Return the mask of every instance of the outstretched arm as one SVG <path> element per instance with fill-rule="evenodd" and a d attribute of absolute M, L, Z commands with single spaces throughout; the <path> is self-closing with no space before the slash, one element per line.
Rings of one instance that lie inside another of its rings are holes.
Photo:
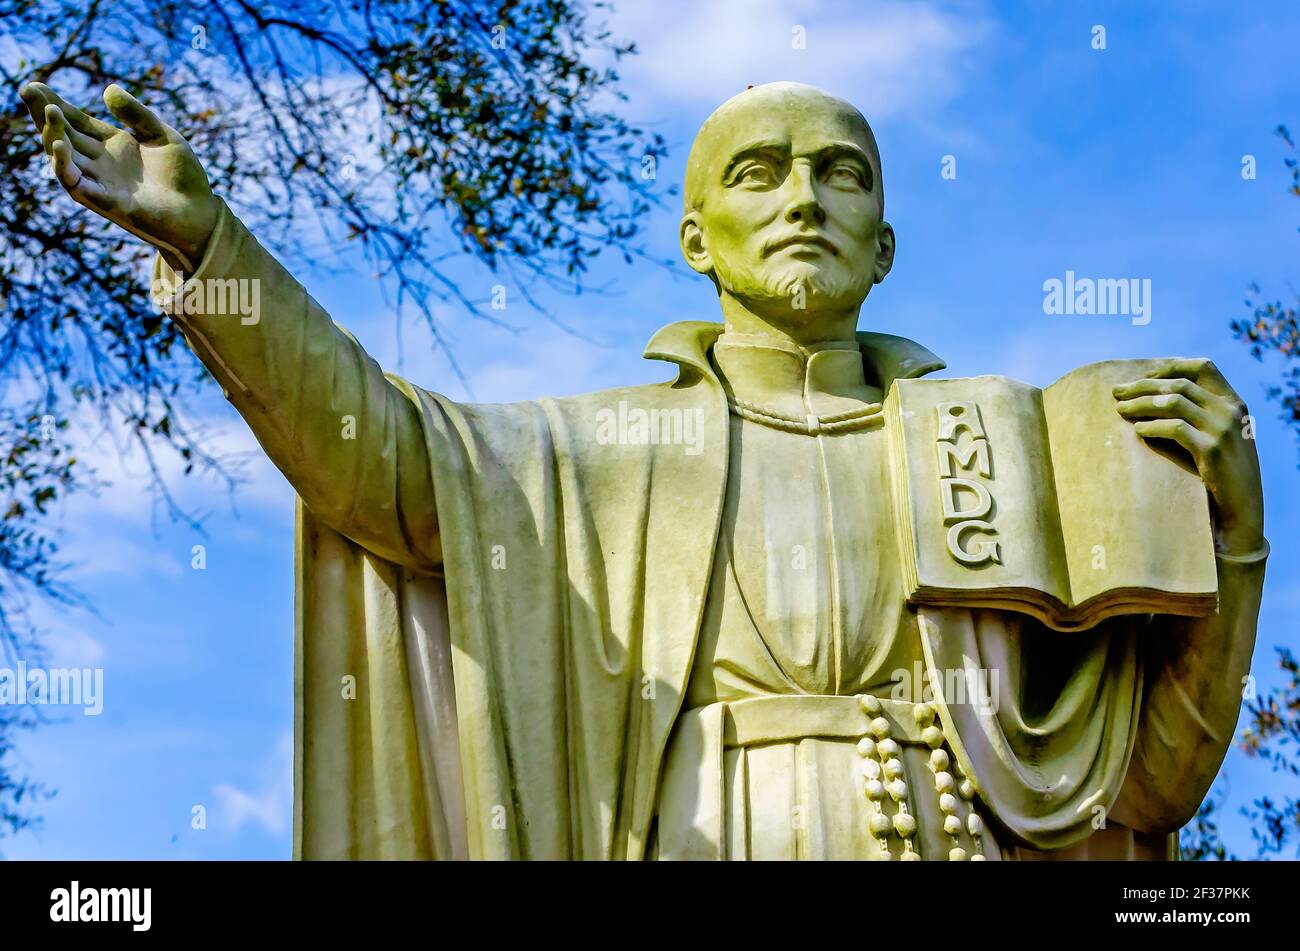
<path fill-rule="evenodd" d="M 119 129 L 72 107 L 41 83 L 21 90 L 62 186 L 76 201 L 156 247 L 161 255 L 154 272 L 160 301 L 273 460 L 318 518 L 382 557 L 415 567 L 430 568 L 440 561 L 430 463 L 419 409 L 409 385 L 390 378 L 255 239 L 212 192 L 202 166 L 183 138 L 119 86 L 109 86 L 103 98 L 111 113 L 128 128 Z"/>

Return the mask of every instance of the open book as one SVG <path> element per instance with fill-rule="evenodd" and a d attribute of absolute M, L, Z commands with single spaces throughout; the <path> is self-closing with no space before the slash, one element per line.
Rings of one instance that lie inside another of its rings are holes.
<path fill-rule="evenodd" d="M 1217 608 L 1217 575 L 1207 493 L 1189 457 L 1171 441 L 1144 441 L 1117 411 L 1112 385 L 1144 378 L 1156 370 L 1156 360 L 1124 360 L 1085 365 L 1043 390 L 1005 377 L 991 376 L 946 380 L 902 379 L 893 384 L 884 404 L 893 458 L 893 494 L 907 595 L 913 604 L 996 608 L 1028 613 L 1058 630 L 1083 630 L 1114 614 L 1154 613 L 1205 616 Z"/>

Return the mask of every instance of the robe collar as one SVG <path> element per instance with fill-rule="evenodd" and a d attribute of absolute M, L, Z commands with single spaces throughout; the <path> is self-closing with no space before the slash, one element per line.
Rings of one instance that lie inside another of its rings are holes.
<path fill-rule="evenodd" d="M 905 337 L 875 332 L 859 332 L 854 335 L 861 355 L 862 369 L 862 383 L 886 393 L 894 380 L 919 377 L 944 368 L 947 364 L 927 348 Z M 644 353 L 645 358 L 664 360 L 679 365 L 678 385 L 688 384 L 702 378 L 721 382 L 710 356 L 715 344 L 725 331 L 722 324 L 703 321 L 684 321 L 666 325 L 652 337 Z"/>
<path fill-rule="evenodd" d="M 755 335 L 724 332 L 714 343 L 710 355 L 731 404 L 744 406 L 762 413 L 764 417 L 782 417 L 789 421 L 813 417 L 820 419 L 858 413 L 878 406 L 883 394 L 865 382 L 865 369 L 859 345 L 855 339 L 825 341 L 802 347 Z"/>

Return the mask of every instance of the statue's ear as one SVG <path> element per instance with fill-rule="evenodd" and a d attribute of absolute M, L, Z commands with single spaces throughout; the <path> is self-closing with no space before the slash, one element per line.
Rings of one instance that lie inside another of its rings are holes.
<path fill-rule="evenodd" d="M 879 250 L 875 264 L 874 284 L 882 282 L 891 269 L 894 261 L 896 246 L 894 229 L 886 222 L 882 222 L 878 231 L 878 238 Z"/>
<path fill-rule="evenodd" d="M 714 266 L 711 256 L 706 248 L 699 213 L 693 210 L 686 213 L 681 220 L 679 239 L 682 253 L 689 266 L 698 273 L 707 275 L 712 273 Z"/>

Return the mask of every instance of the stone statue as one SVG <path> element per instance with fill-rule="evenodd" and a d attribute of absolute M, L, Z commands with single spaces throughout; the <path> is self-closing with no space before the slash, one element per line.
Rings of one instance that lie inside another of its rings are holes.
<path fill-rule="evenodd" d="M 1218 608 L 1195 617 L 1131 610 L 1067 633 L 1017 610 L 909 604 L 892 497 L 898 477 L 881 408 L 888 391 L 945 365 L 911 339 L 856 330 L 861 304 L 892 269 L 896 234 L 885 220 L 880 158 L 872 130 L 854 107 L 805 85 L 778 83 L 748 89 L 722 105 L 703 125 L 689 155 L 679 242 L 687 264 L 715 284 L 723 323 L 677 322 L 658 331 L 644 353 L 675 368 L 672 382 L 504 406 L 459 404 L 385 373 L 213 195 L 203 170 L 183 138 L 117 85 L 104 100 L 125 131 L 93 118 L 37 83 L 22 90 L 60 181 L 75 200 L 155 246 L 158 298 L 298 494 L 295 855 L 304 858 L 860 858 L 867 859 L 1168 858 L 1213 779 L 1232 736 L 1252 649 L 1267 549 L 1256 451 L 1240 431 L 1243 404 L 1208 360 L 1172 360 L 1105 395 L 1128 434 L 1182 452 L 1213 517 L 1212 571 Z M 258 282 L 262 318 L 242 320 L 211 293 L 241 279 Z M 942 675 L 963 669 L 990 676 L 983 702 L 961 702 Z"/>

